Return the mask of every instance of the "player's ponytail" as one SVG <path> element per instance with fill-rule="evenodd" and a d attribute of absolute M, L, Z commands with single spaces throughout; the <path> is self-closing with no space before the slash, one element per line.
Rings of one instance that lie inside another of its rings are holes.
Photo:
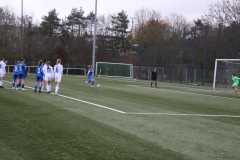
<path fill-rule="evenodd" d="M 59 64 L 61 63 L 61 60 L 59 59 L 58 58 L 56 63 Z"/>
<path fill-rule="evenodd" d="M 51 63 L 49 60 L 47 63 L 47 68 L 49 69 L 51 67 L 49 67 Z"/>
<path fill-rule="evenodd" d="M 38 66 L 41 66 L 43 61 L 41 59 L 38 63 Z"/>

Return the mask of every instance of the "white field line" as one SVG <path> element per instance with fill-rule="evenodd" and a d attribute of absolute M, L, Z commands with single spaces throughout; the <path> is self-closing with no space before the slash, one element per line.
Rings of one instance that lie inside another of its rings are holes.
<path fill-rule="evenodd" d="M 128 112 L 124 114 L 135 115 L 157 115 L 172 116 L 187 116 L 202 117 L 220 117 L 235 118 L 240 118 L 240 116 L 236 115 L 237 116 L 233 115 L 212 115 L 196 114 L 182 114 L 166 113 L 140 113 Z"/>
<path fill-rule="evenodd" d="M 108 107 L 101 105 L 86 101 L 75 98 L 62 95 L 58 94 L 58 96 L 59 96 L 69 99 L 84 103 L 98 107 L 109 110 L 123 114 L 134 115 L 155 115 L 172 116 L 186 116 L 203 117 L 219 117 L 236 118 L 240 118 L 240 116 L 228 115 L 212 115 L 196 114 L 181 114 L 165 113 L 144 113 L 130 112 L 126 112 L 119 110 L 118 110 Z M 33 87 L 25 86 L 27 88 L 34 89 Z M 5 81 L 3 82 L 11 83 L 13 82 Z M 55 93 L 50 93 L 53 94 Z"/>
<path fill-rule="evenodd" d="M 101 105 L 97 104 L 82 100 L 71 97 L 66 96 L 59 94 L 58 95 L 58 96 L 73 100 L 84 103 L 95 106 L 109 110 L 116 111 L 114 112 L 124 113 L 122 114 L 127 113 L 125 112 L 111 108 Z M 25 86 L 26 88 L 35 89 L 33 87 Z M 13 82 L 5 81 L 3 82 L 11 83 Z M 55 93 L 50 93 L 53 94 Z"/>
<path fill-rule="evenodd" d="M 165 89 L 157 88 L 157 89 L 157 90 L 161 90 L 165 91 L 178 93 L 187 94 L 196 95 L 208 97 L 217 98 L 226 99 L 230 100 L 234 100 L 239 101 L 240 99 L 231 98 L 219 96 L 214 96 L 205 94 L 197 93 L 188 92 L 178 91 L 173 90 L 169 89 Z M 143 88 L 156 89 L 156 88 L 151 88 L 142 86 L 132 85 L 127 85 L 129 86 Z"/>

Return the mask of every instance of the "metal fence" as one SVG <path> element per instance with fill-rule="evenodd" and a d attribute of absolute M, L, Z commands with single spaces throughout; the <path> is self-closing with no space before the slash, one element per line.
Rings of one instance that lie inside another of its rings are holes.
<path fill-rule="evenodd" d="M 162 47 L 143 48 L 139 49 L 139 67 L 134 69 L 134 77 L 142 79 L 149 79 L 148 75 L 149 67 L 160 67 L 164 68 L 163 78 L 158 79 L 161 81 L 164 81 L 180 83 L 186 83 L 204 85 L 211 84 L 213 81 L 214 71 L 214 67 L 215 59 L 236 59 L 240 58 L 240 26 L 238 22 L 233 22 L 231 26 L 223 27 L 220 23 L 217 28 L 210 27 L 207 25 L 200 28 L 195 27 L 187 32 L 184 28 L 183 33 L 179 39 L 179 45 L 170 45 Z"/>

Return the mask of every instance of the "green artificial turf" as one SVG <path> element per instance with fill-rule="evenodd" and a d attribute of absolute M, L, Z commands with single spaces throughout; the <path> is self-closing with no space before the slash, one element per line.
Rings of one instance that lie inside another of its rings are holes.
<path fill-rule="evenodd" d="M 32 88 L 34 85 L 34 75 L 29 75 L 26 80 L 26 91 L 14 90 L 11 87 L 11 75 L 6 75 L 4 84 L 5 88 L 0 90 L 0 159 L 8 160 L 17 159 L 29 160 L 42 159 L 111 160 L 135 160 L 140 159 L 144 160 L 185 159 L 239 159 L 240 141 L 239 135 L 240 131 L 240 118 L 239 95 L 228 93 L 214 92 L 207 88 L 191 87 L 184 85 L 174 85 L 159 82 L 158 88 L 150 88 L 150 82 L 119 79 L 95 78 L 97 84 L 101 84 L 100 88 L 91 88 L 89 84 L 85 84 L 86 77 L 64 76 L 59 91 L 60 96 L 44 93 L 34 93 Z M 55 84 L 52 81 L 52 91 L 54 91 Z"/>

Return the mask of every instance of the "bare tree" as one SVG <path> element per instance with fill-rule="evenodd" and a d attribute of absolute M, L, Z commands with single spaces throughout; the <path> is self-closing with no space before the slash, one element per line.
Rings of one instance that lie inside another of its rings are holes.
<path fill-rule="evenodd" d="M 220 2 L 212 3 L 209 7 L 208 13 L 205 14 L 201 16 L 202 21 L 213 26 L 217 26 L 220 23 L 224 25 L 225 26 L 229 26 L 234 21 L 240 21 L 240 11 L 239 13 L 240 7 L 240 1 L 238 0 L 223 0 Z"/>

